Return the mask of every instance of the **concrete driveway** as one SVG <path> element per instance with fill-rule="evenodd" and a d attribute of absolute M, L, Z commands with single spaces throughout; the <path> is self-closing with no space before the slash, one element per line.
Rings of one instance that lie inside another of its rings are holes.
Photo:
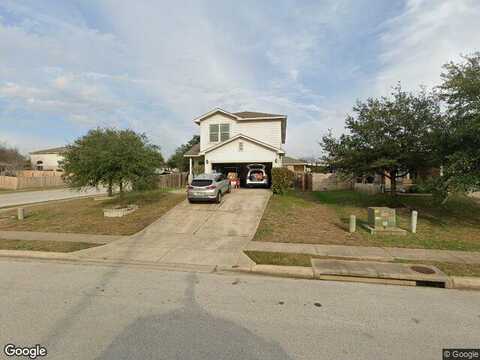
<path fill-rule="evenodd" d="M 83 191 L 79 191 L 67 189 L 41 190 L 34 191 L 16 192 L 4 194 L 0 194 L 0 208 L 28 204 L 38 203 L 50 201 L 59 200 L 89 196 L 106 193 L 105 189 L 98 190 L 93 188 Z"/>
<path fill-rule="evenodd" d="M 271 194 L 270 190 L 262 189 L 238 189 L 225 196 L 221 204 L 214 204 L 204 203 L 190 204 L 186 201 L 179 204 L 154 223 L 139 233 L 126 239 L 119 240 L 98 248 L 93 248 L 77 252 L 77 256 L 84 258 L 123 261 L 152 262 L 164 264 L 174 264 L 216 266 L 226 266 L 245 265 L 251 261 L 243 254 L 242 250 L 253 237 L 255 233 Z"/>

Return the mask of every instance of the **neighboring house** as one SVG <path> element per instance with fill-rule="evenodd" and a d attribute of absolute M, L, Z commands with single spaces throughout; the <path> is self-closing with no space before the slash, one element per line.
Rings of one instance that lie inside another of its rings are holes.
<path fill-rule="evenodd" d="M 233 113 L 217 108 L 193 120 L 200 128 L 200 144 L 194 146 L 184 156 L 190 159 L 190 175 L 192 175 L 195 168 L 203 168 L 206 173 L 210 173 L 214 171 L 226 173 L 231 171 L 239 174 L 241 179 L 247 172 L 246 165 L 255 163 L 265 165 L 268 173 L 274 167 L 281 167 L 283 157 L 285 153 L 281 146 L 285 144 L 286 134 L 287 116 L 283 115 L 245 111 Z"/>
<path fill-rule="evenodd" d="M 30 158 L 31 166 L 33 170 L 45 170 L 62 171 L 61 164 L 63 160 L 62 154 L 67 148 L 63 147 L 41 150 L 30 153 Z"/>
<path fill-rule="evenodd" d="M 302 160 L 301 160 L 286 156 L 284 156 L 282 160 L 282 166 L 296 173 L 304 173 L 309 172 L 308 163 Z"/>

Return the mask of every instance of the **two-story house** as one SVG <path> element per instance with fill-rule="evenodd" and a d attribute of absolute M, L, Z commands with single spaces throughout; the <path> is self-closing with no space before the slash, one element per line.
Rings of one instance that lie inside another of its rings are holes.
<path fill-rule="evenodd" d="M 185 156 L 190 159 L 190 175 L 192 175 L 195 168 L 203 164 L 205 173 L 236 171 L 241 177 L 246 173 L 248 164 L 264 164 L 268 172 L 274 167 L 281 167 L 283 157 L 285 153 L 281 146 L 285 144 L 286 134 L 287 116 L 283 115 L 245 111 L 233 113 L 217 108 L 195 119 L 194 122 L 200 126 L 200 144 L 193 147 Z"/>

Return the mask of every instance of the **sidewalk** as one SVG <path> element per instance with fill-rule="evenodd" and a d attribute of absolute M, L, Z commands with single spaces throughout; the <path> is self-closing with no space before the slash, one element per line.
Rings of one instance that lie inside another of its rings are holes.
<path fill-rule="evenodd" d="M 413 261 L 433 261 L 466 264 L 480 264 L 480 252 L 422 249 L 399 248 L 389 247 L 371 247 L 351 246 L 329 245 L 300 244 L 250 241 L 244 250 L 249 251 L 258 251 L 288 253 L 294 253 L 337 258 L 382 261 L 404 260 Z"/>

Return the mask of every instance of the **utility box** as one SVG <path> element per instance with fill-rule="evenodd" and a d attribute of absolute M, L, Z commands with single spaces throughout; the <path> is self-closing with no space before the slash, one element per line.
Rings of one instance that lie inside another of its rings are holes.
<path fill-rule="evenodd" d="M 390 208 L 386 207 L 368 207 L 368 223 L 370 227 L 377 229 L 384 229 L 394 227 L 396 227 L 396 214 L 395 209 Z"/>
<path fill-rule="evenodd" d="M 405 235 L 407 232 L 404 230 L 397 227 L 396 220 L 396 214 L 395 209 L 390 208 L 386 207 L 368 207 L 368 224 L 363 226 L 372 234 L 399 235 Z"/>

